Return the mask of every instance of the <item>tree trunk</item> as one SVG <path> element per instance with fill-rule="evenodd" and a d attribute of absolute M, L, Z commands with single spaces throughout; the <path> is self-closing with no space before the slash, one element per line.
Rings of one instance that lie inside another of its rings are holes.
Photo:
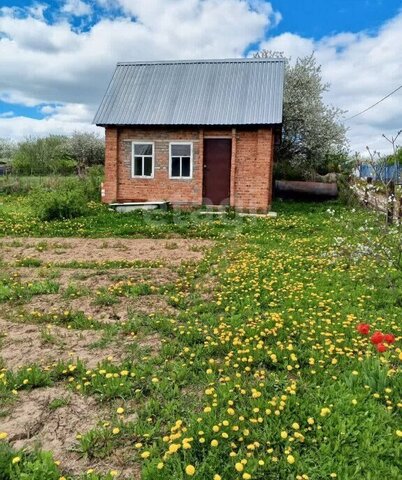
<path fill-rule="evenodd" d="M 387 224 L 391 225 L 391 223 L 392 225 L 394 220 L 395 200 L 395 185 L 394 181 L 390 181 L 387 188 Z"/>

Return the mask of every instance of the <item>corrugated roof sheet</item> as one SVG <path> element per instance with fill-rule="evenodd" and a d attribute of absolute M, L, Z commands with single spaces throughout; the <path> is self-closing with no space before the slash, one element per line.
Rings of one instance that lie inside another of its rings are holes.
<path fill-rule="evenodd" d="M 284 77 L 284 61 L 279 59 L 229 59 L 225 60 L 201 60 L 118 63 L 111 81 L 93 122 L 99 125 L 231 125 L 278 124 L 282 122 L 283 89 Z"/>

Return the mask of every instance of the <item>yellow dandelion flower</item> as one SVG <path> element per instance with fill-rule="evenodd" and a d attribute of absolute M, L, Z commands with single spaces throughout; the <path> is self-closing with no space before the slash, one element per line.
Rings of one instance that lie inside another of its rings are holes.
<path fill-rule="evenodd" d="M 187 465 L 185 469 L 186 474 L 190 476 L 192 476 L 195 474 L 195 470 L 196 471 L 194 466 L 192 465 Z"/>

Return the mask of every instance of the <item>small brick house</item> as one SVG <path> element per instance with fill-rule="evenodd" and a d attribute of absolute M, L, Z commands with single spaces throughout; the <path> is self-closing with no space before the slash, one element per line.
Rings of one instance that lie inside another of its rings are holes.
<path fill-rule="evenodd" d="M 271 205 L 274 144 L 281 134 L 284 70 L 284 62 L 279 59 L 232 59 L 179 61 L 119 63 L 93 122 L 105 128 L 106 145 L 105 178 L 102 193 L 103 201 L 107 203 L 149 202 L 166 201 L 177 207 L 197 207 L 203 205 L 227 205 L 243 211 L 267 212 Z"/>

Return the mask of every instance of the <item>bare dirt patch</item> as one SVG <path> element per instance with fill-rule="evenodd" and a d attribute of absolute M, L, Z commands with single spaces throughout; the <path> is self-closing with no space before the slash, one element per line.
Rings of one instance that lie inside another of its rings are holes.
<path fill-rule="evenodd" d="M 89 368 L 93 368 L 103 359 L 110 358 L 115 361 L 119 361 L 124 355 L 124 344 L 127 340 L 118 339 L 113 343 L 101 348 L 91 348 L 93 343 L 99 341 L 102 335 L 101 333 L 87 330 L 69 330 L 54 326 L 42 326 L 9 322 L 0 319 L 0 355 L 9 369 L 16 369 L 21 366 L 36 363 L 42 365 L 49 365 L 60 360 L 69 361 L 74 361 L 78 358 L 84 362 Z"/>
<path fill-rule="evenodd" d="M 67 239 L 59 238 L 25 238 L 16 240 L 10 237 L 6 237 L 1 242 L 3 260 L 9 262 L 28 257 L 35 258 L 45 262 L 51 262 L 58 263 L 76 261 L 80 262 L 97 261 L 159 261 L 175 265 L 185 261 L 197 261 L 201 260 L 206 249 L 213 245 L 210 240 L 184 239 L 175 239 L 174 242 L 163 239 L 118 239 L 114 238 L 98 239 L 72 238 Z"/>
<path fill-rule="evenodd" d="M 71 299 L 65 299 L 59 294 L 47 294 L 45 295 L 37 295 L 24 305 L 24 309 L 28 313 L 38 312 L 43 313 L 59 313 L 64 311 L 81 312 L 95 321 L 106 323 L 125 322 L 137 314 L 149 315 L 153 314 L 176 315 L 176 310 L 168 304 L 167 300 L 161 295 L 155 294 L 141 296 L 134 298 L 118 297 L 118 303 L 111 305 L 97 305 L 92 297 L 83 297 Z"/>
<path fill-rule="evenodd" d="M 77 453 L 73 451 L 76 446 L 76 435 L 85 433 L 96 426 L 105 414 L 105 410 L 101 408 L 93 398 L 72 393 L 59 386 L 48 388 L 43 388 L 21 393 L 18 401 L 12 413 L 2 420 L 2 430 L 8 432 L 10 442 L 16 449 L 25 448 L 40 448 L 53 453 L 55 459 L 61 462 L 61 468 L 67 472 L 74 474 L 84 473 L 89 467 L 96 470 L 106 472 L 112 469 L 121 470 L 126 475 L 130 475 L 134 478 L 139 478 L 138 470 L 122 468 L 116 455 L 107 462 L 92 462 L 83 458 Z M 52 402 L 62 399 L 61 406 L 52 409 Z"/>

